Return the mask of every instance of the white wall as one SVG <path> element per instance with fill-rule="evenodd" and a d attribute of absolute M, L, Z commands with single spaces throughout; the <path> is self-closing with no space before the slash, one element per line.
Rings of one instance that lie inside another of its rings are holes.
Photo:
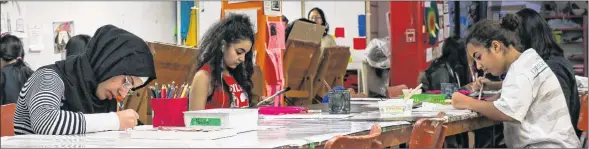
<path fill-rule="evenodd" d="M 345 31 L 345 39 L 337 39 L 336 41 L 338 45 L 348 46 L 353 47 L 353 38 L 358 37 L 358 15 L 365 14 L 365 1 L 305 1 L 305 15 L 307 15 L 310 10 L 315 7 L 321 8 L 324 12 L 326 16 L 328 22 L 330 26 L 329 34 L 333 35 L 336 27 L 343 27 Z"/>
<path fill-rule="evenodd" d="M 357 19 L 359 14 L 365 14 L 365 2 L 363 1 L 305 1 L 305 9 L 304 16 L 301 16 L 301 1 L 288 1 L 284 0 L 282 8 L 283 9 L 282 13 L 291 21 L 307 16 L 308 11 L 315 7 L 321 8 L 325 13 L 327 19 L 330 24 L 330 30 L 329 34 L 333 34 L 336 27 L 345 27 L 345 35 L 346 39 L 338 40 L 338 45 L 352 46 L 353 38 L 358 36 L 358 23 Z M 202 38 L 208 28 L 220 18 L 221 1 L 202 1 L 199 3 L 201 9 L 199 23 L 199 38 Z"/>
<path fill-rule="evenodd" d="M 25 26 L 32 25 L 43 25 L 43 29 L 42 34 L 44 47 L 41 53 L 28 53 L 28 38 L 24 38 L 26 55 L 24 60 L 34 69 L 49 64 L 61 59 L 61 54 L 54 54 L 52 39 L 53 41 L 52 23 L 63 21 L 74 21 L 74 34 L 87 34 L 92 36 L 98 27 L 108 24 L 114 25 L 129 31 L 133 33 L 147 41 L 156 41 L 170 43 L 175 43 L 175 38 L 174 33 L 176 22 L 176 3 L 172 1 L 69 1 L 17 1 L 20 8 L 20 15 L 16 6 L 10 3 L 2 5 L 1 12 L 5 17 L 6 12 L 9 12 L 12 19 L 14 20 L 20 16 L 25 20 Z"/>

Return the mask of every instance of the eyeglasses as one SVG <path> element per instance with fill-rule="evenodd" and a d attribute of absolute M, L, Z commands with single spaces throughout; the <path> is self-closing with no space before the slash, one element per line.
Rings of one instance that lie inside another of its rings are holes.
<path fill-rule="evenodd" d="M 309 17 L 310 20 L 315 20 L 313 21 L 320 20 L 323 18 L 320 16 L 316 16 L 314 17 Z"/>
<path fill-rule="evenodd" d="M 126 76 L 125 75 L 125 80 L 122 87 L 123 87 L 123 88 L 128 90 L 128 92 L 127 96 L 129 96 L 133 94 L 135 92 L 132 90 L 133 86 L 131 82 L 130 82 L 128 77 Z"/>

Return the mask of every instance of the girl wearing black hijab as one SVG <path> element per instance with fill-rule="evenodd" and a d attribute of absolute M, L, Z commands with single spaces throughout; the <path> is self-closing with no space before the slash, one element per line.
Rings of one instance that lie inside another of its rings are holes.
<path fill-rule="evenodd" d="M 152 54 L 144 41 L 135 35 L 124 30 L 111 25 L 107 25 L 98 29 L 86 47 L 86 52 L 38 69 L 31 77 L 22 89 L 17 102 L 15 117 L 15 134 L 24 134 L 64 135 L 73 134 L 82 134 L 92 132 L 115 130 L 124 130 L 136 126 L 138 117 L 137 113 L 131 109 L 115 112 L 117 108 L 116 97 L 125 97 L 130 91 L 144 86 L 156 78 Z"/>

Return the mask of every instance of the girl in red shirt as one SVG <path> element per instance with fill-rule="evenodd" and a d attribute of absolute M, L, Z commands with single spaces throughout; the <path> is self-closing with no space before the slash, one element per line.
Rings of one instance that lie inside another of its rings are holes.
<path fill-rule="evenodd" d="M 214 24 L 204 35 L 198 49 L 201 50 L 198 60 L 200 63 L 193 78 L 190 96 L 189 110 L 198 110 L 218 108 L 243 108 L 250 107 L 251 103 L 251 98 L 252 84 L 251 77 L 253 73 L 252 49 L 254 41 L 254 35 L 253 26 L 248 16 L 232 14 Z"/>

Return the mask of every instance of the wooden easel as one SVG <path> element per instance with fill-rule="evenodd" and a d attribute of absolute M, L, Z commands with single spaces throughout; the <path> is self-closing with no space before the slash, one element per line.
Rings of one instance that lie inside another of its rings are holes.
<path fill-rule="evenodd" d="M 316 95 L 322 98 L 328 91 L 326 87 L 326 83 L 332 88 L 336 86 L 343 86 L 343 82 L 344 76 L 346 72 L 348 61 L 351 55 L 350 48 L 343 46 L 337 46 L 333 47 L 329 47 L 325 48 L 323 55 L 323 59 L 322 59 L 317 72 L 317 76 L 315 77 L 313 95 Z"/>
<path fill-rule="evenodd" d="M 174 80 L 177 84 L 186 83 L 191 83 L 196 67 L 199 63 L 196 56 L 200 55 L 200 50 L 185 46 L 179 46 L 174 44 L 170 44 L 153 42 L 147 42 L 154 57 L 154 66 L 156 71 L 157 79 L 151 82 L 148 86 L 152 86 L 157 82 L 161 84 L 164 83 L 170 83 Z M 140 116 L 139 120 L 145 124 L 151 124 L 152 118 L 152 112 L 150 103 L 151 95 L 148 88 L 144 86 L 144 88 L 137 90 L 135 95 L 129 97 L 125 100 L 124 109 L 134 109 Z"/>
<path fill-rule="evenodd" d="M 319 44 L 310 42 L 306 42 L 297 40 L 290 40 L 287 44 L 287 51 L 284 58 L 284 65 L 283 70 L 286 84 L 284 85 L 292 89 L 286 93 L 285 96 L 290 99 L 295 99 L 296 106 L 300 104 L 300 100 L 302 100 L 304 104 L 312 104 L 312 100 L 314 96 L 313 91 L 313 81 L 315 78 L 318 66 L 319 66 L 320 55 Z"/>

